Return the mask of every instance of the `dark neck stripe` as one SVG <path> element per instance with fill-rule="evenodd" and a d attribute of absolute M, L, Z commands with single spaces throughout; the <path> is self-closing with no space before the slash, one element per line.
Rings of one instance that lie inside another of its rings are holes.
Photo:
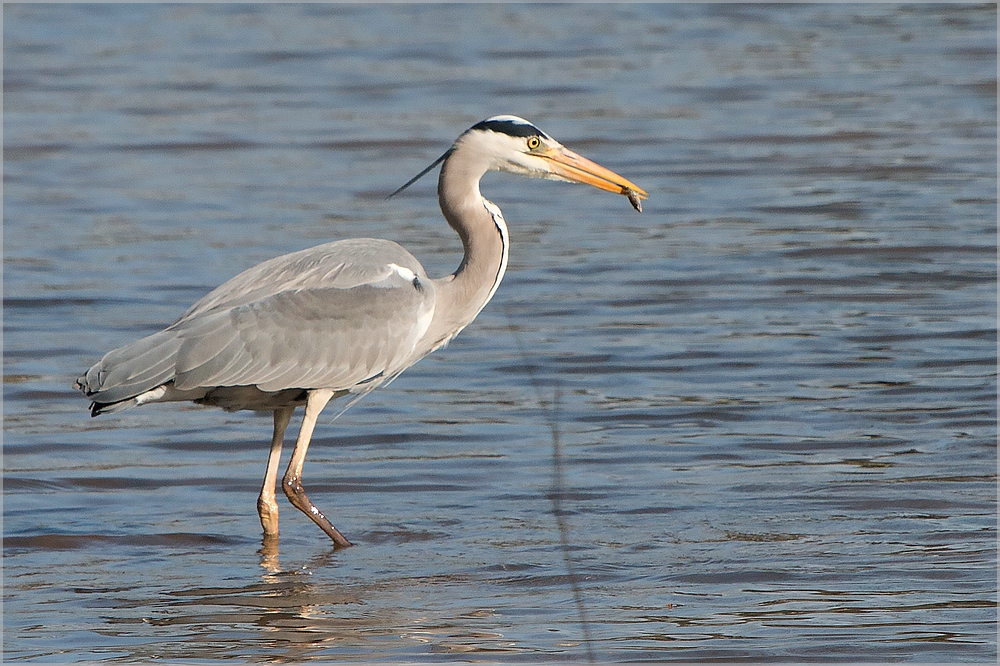
<path fill-rule="evenodd" d="M 504 276 L 508 262 L 509 256 L 509 247 L 508 228 L 499 207 L 484 198 L 483 201 L 485 207 L 493 220 L 497 232 L 500 238 L 501 246 L 501 258 L 494 281 L 486 301 L 487 303 L 491 300 Z"/>

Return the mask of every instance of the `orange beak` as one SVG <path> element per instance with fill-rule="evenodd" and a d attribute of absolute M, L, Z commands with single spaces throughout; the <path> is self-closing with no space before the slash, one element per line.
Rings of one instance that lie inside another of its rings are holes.
<path fill-rule="evenodd" d="M 590 185 L 603 190 L 628 196 L 631 191 L 630 199 L 648 199 L 648 194 L 643 189 L 628 180 L 608 169 L 564 147 L 558 146 L 536 154 L 548 161 L 552 173 L 566 180 Z"/>

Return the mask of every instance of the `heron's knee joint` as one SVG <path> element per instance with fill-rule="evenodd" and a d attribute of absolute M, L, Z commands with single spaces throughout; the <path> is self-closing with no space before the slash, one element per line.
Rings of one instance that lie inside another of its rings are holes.
<path fill-rule="evenodd" d="M 298 497 L 304 495 L 304 488 L 298 478 L 285 478 L 282 482 L 282 490 L 288 498 Z"/>

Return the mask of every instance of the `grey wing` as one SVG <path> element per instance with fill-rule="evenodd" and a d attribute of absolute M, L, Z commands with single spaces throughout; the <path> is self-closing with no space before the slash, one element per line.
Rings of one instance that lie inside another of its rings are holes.
<path fill-rule="evenodd" d="M 392 377 L 411 363 L 412 348 L 428 327 L 434 308 L 434 287 L 415 258 L 395 243 L 370 238 L 330 243 L 273 259 L 241 273 L 194 304 L 177 322 L 160 332 L 111 352 L 77 380 L 77 386 L 97 403 L 117 403 L 173 381 L 177 389 L 189 390 L 198 387 L 255 385 L 266 391 L 288 388 L 346 388 L 376 377 Z"/>
<path fill-rule="evenodd" d="M 133 397 L 172 380 L 174 375 L 174 360 L 183 340 L 170 328 L 108 353 L 76 381 L 76 386 L 97 403 L 116 403 Z"/>
<path fill-rule="evenodd" d="M 347 239 L 317 246 L 271 259 L 246 270 L 218 287 L 190 307 L 177 322 L 216 309 L 244 305 L 272 295 L 291 290 L 334 287 L 346 289 L 383 280 L 392 272 L 391 265 L 398 265 L 412 272 L 422 280 L 427 280 L 421 264 L 404 248 L 393 242 L 380 239 Z"/>
<path fill-rule="evenodd" d="M 252 385 L 265 392 L 294 388 L 330 388 L 348 390 L 365 383 L 376 384 L 410 366 L 416 345 L 427 329 L 434 312 L 433 291 L 430 283 L 403 278 L 388 286 L 362 285 L 348 289 L 329 288 L 283 292 L 254 302 L 189 320 L 177 330 L 183 341 L 176 355 L 174 387 L 183 391 L 203 387 Z"/>

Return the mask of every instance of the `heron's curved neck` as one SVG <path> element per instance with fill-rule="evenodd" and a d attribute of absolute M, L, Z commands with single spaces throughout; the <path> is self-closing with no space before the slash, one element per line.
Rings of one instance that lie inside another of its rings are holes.
<path fill-rule="evenodd" d="M 444 343 L 472 321 L 493 296 L 504 274 L 507 265 L 509 244 L 507 227 L 499 208 L 483 198 L 479 190 L 479 181 L 487 167 L 480 161 L 462 159 L 462 154 L 453 154 L 442 166 L 438 187 L 439 202 L 443 213 L 450 226 L 459 234 L 463 244 L 464 254 L 461 264 L 453 274 L 436 282 L 436 297 L 435 314 L 427 337 L 436 346 Z"/>

